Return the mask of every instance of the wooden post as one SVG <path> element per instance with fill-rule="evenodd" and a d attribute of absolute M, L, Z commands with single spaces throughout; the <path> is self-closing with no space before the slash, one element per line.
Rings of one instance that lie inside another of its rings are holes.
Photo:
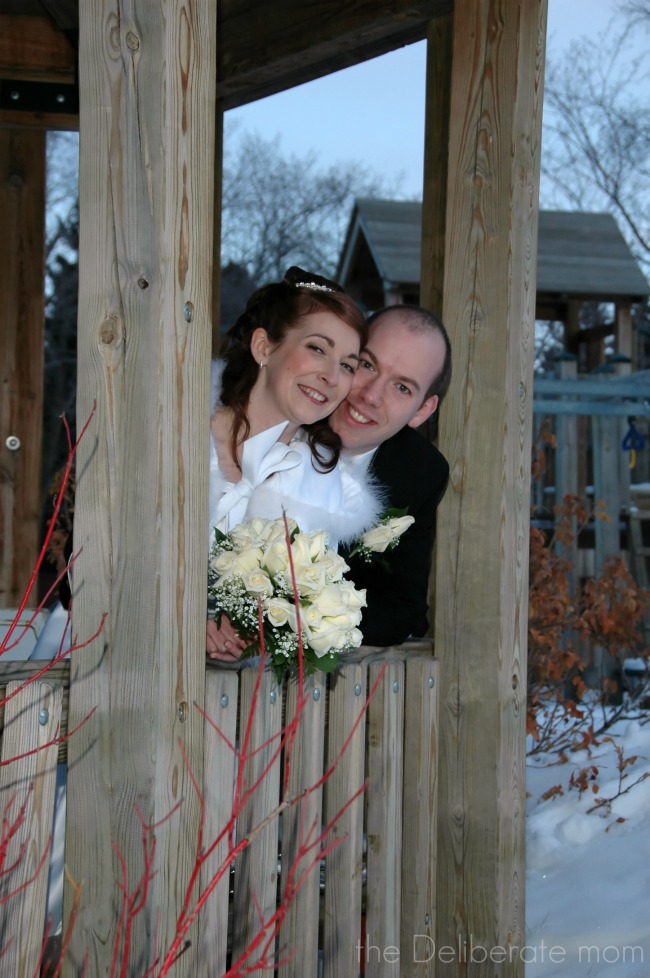
<path fill-rule="evenodd" d="M 215 128 L 215 168 L 213 222 L 213 262 L 212 285 L 212 356 L 218 356 L 220 341 L 221 313 L 221 241 L 222 219 L 223 164 L 224 113 L 219 105 L 216 109 Z"/>
<path fill-rule="evenodd" d="M 47 857 L 53 818 L 56 775 L 57 738 L 62 716 L 63 692 L 62 685 L 45 677 L 25 687 L 20 680 L 7 683 L 6 694 L 10 698 L 3 712 L 4 729 L 1 736 L 0 805 L 3 821 L 3 865 L 12 868 L 2 874 L 3 911 L 0 920 L 0 938 L 3 947 L 2 976 L 30 976 L 38 974 L 47 896 Z M 7 900 L 7 890 L 15 895 Z M 24 807 L 23 818 L 18 814 Z"/>
<path fill-rule="evenodd" d="M 427 65 L 422 226 L 420 304 L 442 317 L 443 303 L 446 205 L 447 201 L 447 176 L 451 74 L 451 59 L 453 20 L 453 12 L 430 21 L 427 37 Z"/>
<path fill-rule="evenodd" d="M 620 301 L 616 303 L 616 352 L 620 355 L 627 357 L 631 363 L 631 370 L 636 370 L 637 351 L 634 344 L 634 335 L 631 310 L 631 303 Z"/>
<path fill-rule="evenodd" d="M 556 492 L 555 505 L 562 505 L 564 498 L 567 494 L 576 495 L 578 490 L 577 477 L 577 415 L 557 415 L 556 479 Z M 577 369 L 576 356 L 569 354 L 562 354 L 558 359 L 556 369 L 558 380 L 575 380 L 577 376 Z"/>
<path fill-rule="evenodd" d="M 575 300 L 570 300 L 567 305 L 566 318 L 564 325 L 564 347 L 566 351 L 577 355 L 579 354 L 580 338 L 580 314 L 583 302 Z"/>
<path fill-rule="evenodd" d="M 186 764 L 201 784 L 204 722 L 195 705 L 203 705 L 207 545 L 208 421 L 212 273 L 216 42 L 216 0 L 151 2 L 137 5 L 80 0 L 80 279 L 77 419 L 80 427 L 96 407 L 78 457 L 74 545 L 79 556 L 74 569 L 73 632 L 87 641 L 107 615 L 101 635 L 73 656 L 70 701 L 71 726 L 96 709 L 90 720 L 70 741 L 66 863 L 73 878 L 84 883 L 82 912 L 75 926 L 68 974 L 76 974 L 87 948 L 90 975 L 110 974 L 123 870 L 111 846 L 120 850 L 132 892 L 145 871 L 142 824 L 155 827 L 156 852 L 144 910 L 133 923 L 130 960 L 133 973 L 143 973 L 171 943 L 194 861 L 199 807 Z M 197 975 L 197 935 L 194 931 L 173 975 Z"/>
<path fill-rule="evenodd" d="M 556 491 L 555 496 L 555 507 L 562 507 L 566 495 L 578 496 L 578 415 L 558 415 L 556 420 L 557 432 L 557 444 L 555 456 L 556 467 L 555 480 Z M 578 555 L 577 524 L 576 518 L 572 517 L 571 522 L 574 538 L 570 545 L 557 541 L 557 551 L 570 563 L 572 570 L 572 588 L 576 589 L 578 570 Z M 575 380 L 577 376 L 577 358 L 571 354 L 563 353 L 558 359 L 556 369 L 558 378 Z"/>
<path fill-rule="evenodd" d="M 628 459 L 622 451 L 621 444 L 626 426 L 625 420 L 613 415 L 595 415 L 592 420 L 592 439 L 594 478 L 594 504 L 605 503 L 608 521 L 596 520 L 594 528 L 595 536 L 595 576 L 601 576 L 606 558 L 620 553 L 620 522 L 622 505 L 630 503 Z M 625 363 L 620 363 L 615 366 L 608 364 L 605 369 L 609 371 L 609 376 L 614 377 L 612 370 L 623 371 L 630 364 L 625 357 Z"/>
<path fill-rule="evenodd" d="M 441 669 L 437 932 L 436 949 L 452 948 L 452 955 L 436 956 L 436 975 L 523 976 L 525 808 L 525 707 L 532 401 L 539 168 L 547 1 L 517 0 L 492 4 L 455 0 L 454 17 L 443 317 L 454 349 L 454 378 L 441 417 L 440 444 L 451 465 L 450 487 L 443 500 L 438 519 L 437 568 L 438 591 L 435 646 Z M 483 963 L 469 962 L 470 942 L 486 954 Z"/>
<path fill-rule="evenodd" d="M 447 171 L 451 77 L 451 60 L 453 12 L 430 21 L 427 33 L 427 62 L 424 153 L 420 290 L 419 304 L 441 317 L 443 313 L 443 299 L 447 186 Z M 431 572 L 428 587 L 429 617 L 429 634 L 434 634 L 436 599 L 436 575 Z M 430 440 L 434 440 L 438 430 L 438 415 L 426 422 L 424 429 Z M 431 563 L 435 563 L 435 547 Z"/>
<path fill-rule="evenodd" d="M 5 243 L 3 259 L 0 263 L 0 409 L 0 581 L 0 608 L 16 608 L 24 593 L 38 554 L 41 510 L 41 480 L 44 332 L 45 132 L 0 129 L 0 225 Z M 38 600 L 35 589 L 29 605 L 34 608 Z"/>

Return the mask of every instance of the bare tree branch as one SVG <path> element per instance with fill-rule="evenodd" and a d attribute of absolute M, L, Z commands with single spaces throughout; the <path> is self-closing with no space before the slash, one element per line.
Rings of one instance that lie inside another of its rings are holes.
<path fill-rule="evenodd" d="M 233 263 L 244 268 L 257 284 L 280 278 L 287 267 L 293 264 L 305 265 L 322 274 L 332 276 L 355 196 L 387 194 L 394 191 L 362 164 L 350 160 L 325 168 L 319 167 L 317 154 L 308 151 L 304 156 L 283 155 L 279 136 L 269 141 L 257 134 L 245 132 L 235 140 L 229 138 L 224 161 L 223 196 L 222 264 Z"/>
<path fill-rule="evenodd" d="M 650 3 L 646 0 L 629 0 L 619 8 L 624 16 L 616 31 L 614 26 L 594 42 L 586 38 L 572 45 L 562 60 L 549 62 L 545 90 L 545 116 L 542 199 L 545 206 L 558 203 L 585 210 L 607 210 L 615 215 L 635 257 L 647 270 L 650 266 L 650 113 L 647 58 L 631 56 L 640 26 L 650 25 Z"/>

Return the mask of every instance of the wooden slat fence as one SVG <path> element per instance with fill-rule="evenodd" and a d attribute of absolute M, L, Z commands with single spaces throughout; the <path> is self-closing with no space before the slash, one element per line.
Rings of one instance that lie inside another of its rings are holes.
<path fill-rule="evenodd" d="M 279 688 L 269 671 L 262 674 L 255 707 L 257 669 L 207 668 L 204 789 L 205 809 L 204 844 L 216 838 L 229 818 L 240 762 L 242 793 L 253 787 L 237 821 L 235 842 L 250 834 L 250 845 L 229 868 L 210 897 L 200 925 L 200 976 L 220 975 L 248 948 L 260 930 L 259 918 L 269 919 L 278 909 L 289 877 L 300 880 L 307 864 L 315 865 L 289 905 L 275 945 L 278 978 L 389 978 L 434 975 L 437 712 L 437 664 L 426 642 L 377 653 L 364 650 L 331 678 L 320 674 L 306 679 L 301 697 L 295 681 Z M 16 935 L 3 959 L 3 976 L 36 975 L 45 915 L 46 873 L 29 882 L 46 847 L 52 821 L 57 746 L 0 768 L 1 805 L 26 799 L 26 815 L 20 840 L 27 845 L 8 885 L 28 884 L 10 902 L 3 944 Z M 68 675 L 65 663 L 21 692 L 5 708 L 1 755 L 3 762 L 50 740 L 65 729 Z M 36 664 L 0 662 L 0 699 L 36 670 Z M 201 880 L 204 890 L 229 855 L 226 837 L 203 868 Z M 324 845 L 339 843 L 322 857 L 319 846 L 301 859 L 301 851 L 334 821 Z M 228 743 L 241 747 L 249 727 L 248 760 L 239 759 Z M 300 717 L 294 733 L 280 750 L 281 741 L 298 710 Z M 364 712 L 368 692 L 376 682 L 376 693 Z M 365 782 L 366 790 L 349 803 Z"/>
<path fill-rule="evenodd" d="M 30 978 L 37 974 L 44 932 L 49 859 L 48 850 L 53 820 L 56 780 L 57 746 L 46 746 L 56 739 L 60 727 L 63 702 L 63 684 L 49 676 L 24 687 L 20 679 L 0 682 L 0 700 L 7 698 L 2 717 L 2 736 L 0 756 L 0 815 L 2 819 L 0 847 L 0 951 L 4 952 L 0 962 L 0 972 L 7 978 Z"/>

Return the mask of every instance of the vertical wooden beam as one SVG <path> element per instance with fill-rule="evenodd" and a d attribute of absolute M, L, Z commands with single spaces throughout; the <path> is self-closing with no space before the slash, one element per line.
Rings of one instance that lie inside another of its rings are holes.
<path fill-rule="evenodd" d="M 220 343 L 221 309 L 221 240 L 222 218 L 223 166 L 224 112 L 219 105 L 216 109 L 215 128 L 215 174 L 213 220 L 213 252 L 212 309 L 212 355 L 217 357 Z"/>
<path fill-rule="evenodd" d="M 555 507 L 563 506 L 565 495 L 578 496 L 578 458 L 579 454 L 578 433 L 578 415 L 558 415 L 556 419 L 556 430 L 557 444 L 555 454 Z M 578 570 L 577 517 L 571 517 L 570 521 L 574 539 L 569 543 L 556 540 L 557 551 L 567 560 L 572 568 L 572 587 L 576 590 Z M 575 380 L 577 376 L 577 358 L 572 354 L 564 353 L 559 356 L 555 366 L 558 379 Z"/>
<path fill-rule="evenodd" d="M 39 965 L 47 900 L 47 858 L 51 836 L 55 794 L 57 746 L 54 742 L 59 734 L 62 713 L 63 689 L 61 684 L 44 679 L 24 687 L 21 681 L 9 682 L 6 689 L 8 700 L 4 713 L 0 775 L 0 810 L 3 816 L 3 864 L 11 870 L 2 874 L 3 911 L 0 920 L 0 938 L 3 947 L 2 976 L 32 976 L 40 973 Z"/>
<path fill-rule="evenodd" d="M 436 957 L 436 975 L 523 976 L 524 913 L 526 645 L 536 252 L 543 78 L 547 0 L 455 0 L 443 314 L 454 349 L 454 380 L 441 418 L 440 443 L 451 464 L 451 480 L 438 520 L 437 566 L 438 592 L 435 644 L 441 667 L 437 948 L 453 948 L 446 960 Z"/>
<path fill-rule="evenodd" d="M 578 455 L 577 428 L 578 415 L 557 415 L 556 479 L 556 488 L 555 505 L 562 505 L 565 495 L 578 495 L 577 461 Z M 573 354 L 560 354 L 556 362 L 556 376 L 561 380 L 575 380 L 577 376 L 577 359 Z"/>
<path fill-rule="evenodd" d="M 567 305 L 564 326 L 564 350 L 579 355 L 580 331 L 580 313 L 583 305 L 582 301 L 574 300 L 570 300 Z"/>
<path fill-rule="evenodd" d="M 627 419 L 612 415 L 595 415 L 592 419 L 592 440 L 594 483 L 594 501 L 596 505 L 605 504 L 608 521 L 596 520 L 594 525 L 595 547 L 595 575 L 601 576 L 606 558 L 621 554 L 620 525 L 621 513 L 629 509 L 630 499 L 630 484 L 629 453 L 622 451 L 622 442 L 628 429 Z M 630 372 L 630 363 L 628 358 L 622 355 L 616 355 L 597 374 L 602 379 L 628 376 Z"/>
<path fill-rule="evenodd" d="M 453 21 L 453 12 L 430 21 L 427 36 L 427 61 L 423 190 L 420 304 L 442 317 L 443 297 L 446 211 L 447 199 L 447 170 L 449 139 Z"/>
<path fill-rule="evenodd" d="M 204 837 L 207 848 L 222 832 L 232 815 L 234 786 L 236 775 L 235 753 L 230 745 L 235 744 L 237 735 L 237 718 L 240 706 L 239 693 L 240 674 L 233 670 L 209 669 L 206 674 L 205 697 L 205 712 L 206 716 L 204 748 L 204 777 L 203 786 L 205 809 Z M 226 974 L 227 968 L 229 902 L 231 882 L 229 865 L 205 906 L 200 923 L 200 946 L 197 975 L 201 978 Z M 226 833 L 204 864 L 202 875 L 203 890 L 207 891 L 209 886 L 228 860 L 229 840 Z M 217 733 L 213 725 L 217 725 L 221 738 Z"/>
<path fill-rule="evenodd" d="M 442 318 L 443 308 L 445 241 L 447 197 L 447 166 L 449 147 L 449 128 L 453 27 L 453 11 L 430 22 L 427 31 L 427 57 L 422 222 L 420 285 L 419 303 Z M 436 577 L 433 571 L 429 577 L 428 600 L 430 611 L 429 634 L 435 634 Z M 427 427 L 430 434 L 437 431 L 438 417 L 431 419 Z M 435 544 L 431 565 L 435 568 Z"/>
<path fill-rule="evenodd" d="M 322 828 L 322 786 L 314 790 L 306 790 L 320 783 L 323 774 L 326 676 L 321 672 L 305 679 L 302 688 L 295 682 L 289 682 L 286 689 L 286 723 L 289 727 L 299 711 L 300 718 L 292 748 L 288 781 L 288 797 L 302 799 L 298 805 L 286 808 L 282 814 L 281 852 L 282 856 L 280 892 L 287 893 L 290 872 L 295 877 L 297 867 L 299 876 L 310 859 L 300 860 L 300 849 L 311 839 L 315 839 Z M 280 931 L 279 946 L 287 950 L 278 968 L 278 978 L 318 978 L 318 925 L 314 926 L 319 917 L 320 889 L 320 866 L 305 879 L 298 896 L 289 905 Z"/>
<path fill-rule="evenodd" d="M 66 860 L 73 878 L 84 881 L 82 913 L 75 926 L 69 973 L 74 973 L 88 948 L 90 974 L 110 974 L 122 871 L 111 845 L 120 849 L 132 891 L 146 870 L 142 823 L 156 826 L 155 861 L 144 910 L 133 923 L 129 972 L 141 974 L 170 946 L 195 858 L 198 803 L 180 747 L 201 784 L 204 721 L 195 708 L 203 703 L 204 674 L 208 464 L 206 448 L 211 330 L 216 41 L 216 0 L 128 2 L 80 0 L 80 260 L 78 424 L 95 412 L 78 458 L 74 542 L 76 552 L 72 629 L 82 642 L 91 637 L 106 614 L 101 635 L 73 657 L 70 711 L 72 725 L 96 708 L 90 722 L 71 741 Z M 196 975 L 196 933 L 174 969 L 174 975 Z"/>
<path fill-rule="evenodd" d="M 0 224 L 5 242 L 0 269 L 0 460 L 0 608 L 15 608 L 22 597 L 38 554 L 41 507 L 41 481 L 43 381 L 45 162 L 45 132 L 0 129 Z M 38 597 L 35 590 L 29 605 L 35 606 Z"/>
<path fill-rule="evenodd" d="M 632 363 L 631 370 L 636 370 L 637 352 L 634 345 L 634 334 L 632 320 L 631 303 L 621 301 L 616 304 L 615 312 L 616 316 L 616 353 L 628 357 Z"/>
<path fill-rule="evenodd" d="M 430 953 L 435 941 L 436 900 L 437 796 L 438 722 L 438 662 L 431 657 L 406 659 L 406 691 L 405 708 L 403 812 L 400 946 L 401 952 L 400 978 L 434 978 L 436 971 L 435 954 Z"/>
<path fill-rule="evenodd" d="M 363 796 L 359 796 L 351 806 L 346 807 L 351 795 L 363 786 L 365 770 L 365 725 L 362 721 L 358 726 L 348 745 L 345 763 L 338 763 L 324 788 L 324 824 L 329 825 L 339 816 L 331 836 L 340 843 L 327 855 L 326 873 L 323 950 L 323 978 L 346 978 L 359 972 L 361 953 L 363 874 Z M 327 734 L 328 766 L 343 752 L 346 741 L 365 706 L 367 683 L 367 665 L 351 663 L 342 667 L 331 680 Z"/>
<path fill-rule="evenodd" d="M 374 776 L 369 779 L 366 795 L 367 877 L 371 882 L 366 893 L 365 974 L 370 978 L 399 978 L 401 971 L 400 958 L 402 953 L 408 954 L 408 950 L 400 947 L 401 931 L 401 847 L 388 841 L 402 839 L 402 802 L 404 767 L 403 739 L 404 721 L 404 690 L 405 668 L 403 662 L 390 662 L 387 667 L 380 685 L 368 707 L 367 766 Z M 381 663 L 371 663 L 369 671 L 369 684 L 371 689 L 380 675 Z"/>

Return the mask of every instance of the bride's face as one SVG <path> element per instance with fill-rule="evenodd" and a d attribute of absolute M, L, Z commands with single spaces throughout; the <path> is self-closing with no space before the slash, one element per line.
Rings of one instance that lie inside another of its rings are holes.
<path fill-rule="evenodd" d="M 251 349 L 256 361 L 264 363 L 253 390 L 258 404 L 263 407 L 269 426 L 286 419 L 296 427 L 320 420 L 329 415 L 348 394 L 359 359 L 360 339 L 356 331 L 332 313 L 323 311 L 304 316 L 295 326 L 288 329 L 283 339 L 277 344 L 272 343 L 263 329 L 255 330 L 252 338 Z"/>

